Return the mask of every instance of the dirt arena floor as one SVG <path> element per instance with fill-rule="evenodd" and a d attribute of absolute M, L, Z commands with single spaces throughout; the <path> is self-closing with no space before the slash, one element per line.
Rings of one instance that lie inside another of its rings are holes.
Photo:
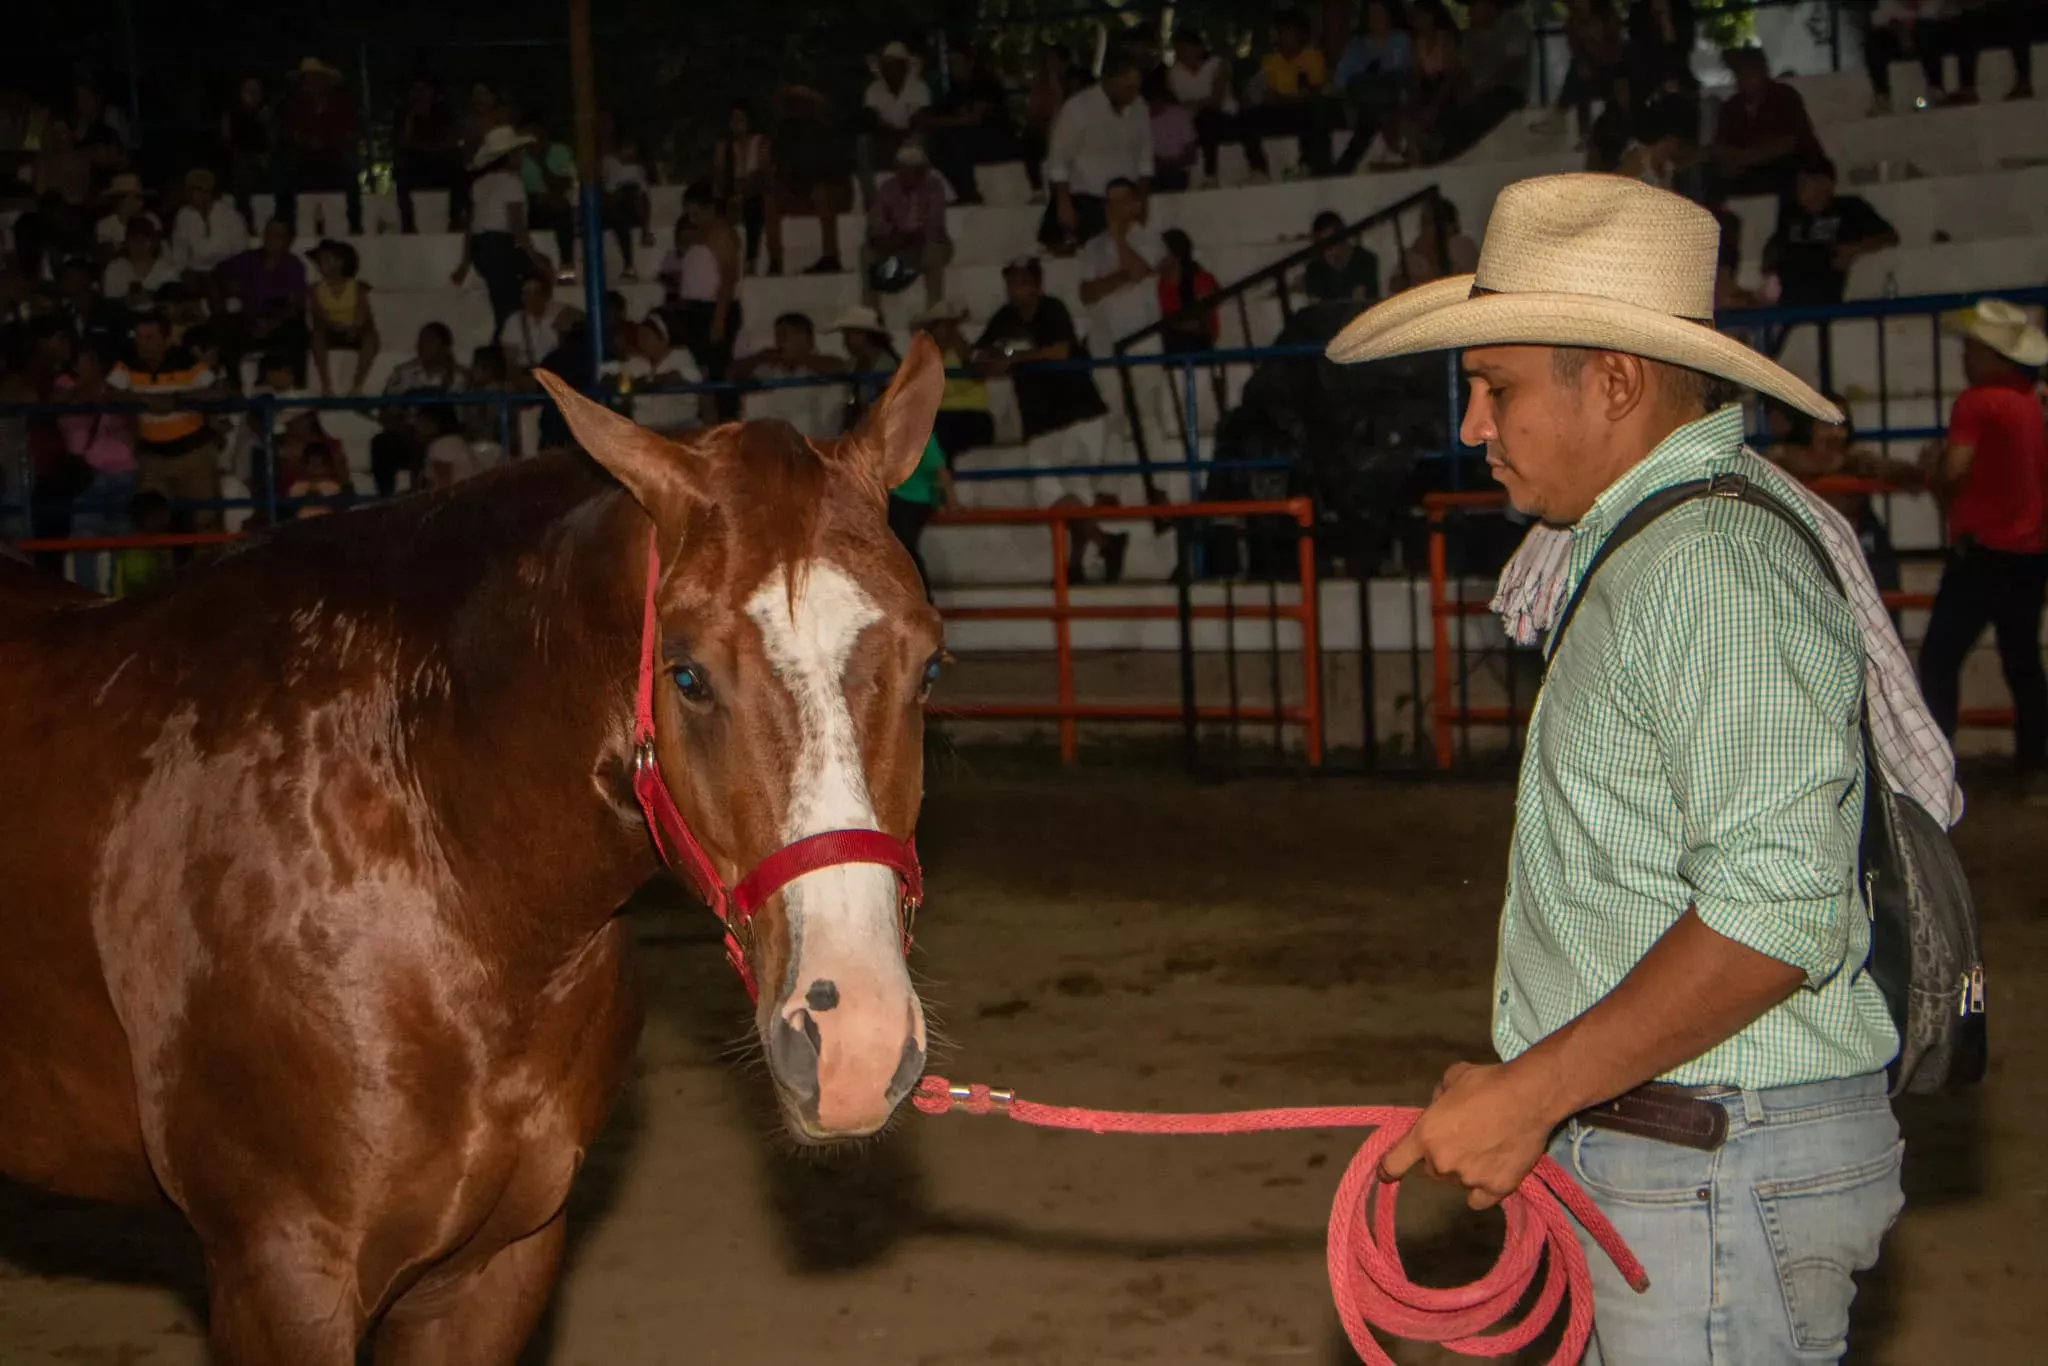
<path fill-rule="evenodd" d="M 636 912 L 651 1006 L 637 1082 L 577 1188 L 572 1263 L 531 1363 L 563 1366 L 717 1363 L 949 1366 L 959 1363 L 1350 1362 L 1324 1287 L 1323 1230 L 1331 1191 L 1357 1140 L 1338 1133 L 1165 1141 L 1039 1133 L 1000 1120 L 911 1115 L 866 1151 L 817 1161 L 775 1142 L 764 1080 L 733 1054 L 746 1012 L 701 912 L 650 896 Z M 933 889 L 916 962 L 948 1044 L 939 1069 L 1051 1101 L 1153 1109 L 1418 1101 L 1447 1064 L 1485 1052 L 1487 991 L 1512 801 L 1506 784 L 1424 786 L 1337 779 L 1196 787 L 1173 771 L 1054 770 L 959 758 L 934 785 L 922 836 Z M 2048 1113 L 2048 818 L 1984 792 L 1959 834 L 1988 923 L 1995 1044 L 1992 1080 L 1970 1099 L 1906 1109 L 1908 1209 L 1859 1299 L 1852 1360 L 1863 1363 L 2040 1363 L 2048 1245 L 2048 1183 L 2039 1124 Z M 203 1362 L 192 1248 L 174 1223 L 0 1192 L 0 1363 L 184 1366 Z M 1437 1195 L 1403 1205 L 1409 1263 L 1427 1280 L 1482 1270 L 1499 1227 Z M 1404 1363 L 1446 1360 L 1431 1349 L 1399 1348 Z"/>

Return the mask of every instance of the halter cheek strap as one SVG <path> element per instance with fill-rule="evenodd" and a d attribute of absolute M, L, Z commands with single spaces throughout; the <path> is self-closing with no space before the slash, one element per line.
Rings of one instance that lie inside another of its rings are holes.
<path fill-rule="evenodd" d="M 707 851 L 692 833 L 662 774 L 655 743 L 654 695 L 659 633 L 656 601 L 661 569 L 656 533 L 650 531 L 641 652 L 636 690 L 632 786 L 661 862 L 689 882 L 723 924 L 725 955 L 753 1000 L 759 997 L 751 962 L 751 921 L 761 906 L 795 879 L 828 867 L 863 864 L 885 866 L 897 874 L 902 949 L 909 954 L 915 916 L 924 898 L 921 870 L 913 841 L 900 840 L 876 829 L 831 830 L 800 839 L 771 853 L 735 885 L 727 885 Z"/>

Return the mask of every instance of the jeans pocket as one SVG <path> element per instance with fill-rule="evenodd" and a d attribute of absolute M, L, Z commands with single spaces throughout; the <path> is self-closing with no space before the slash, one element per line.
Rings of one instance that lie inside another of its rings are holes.
<path fill-rule="evenodd" d="M 1881 1240 L 1904 1204 L 1900 1175 L 1904 1143 L 1898 1141 L 1888 1151 L 1857 1165 L 1797 1180 L 1757 1182 L 1754 1191 L 1771 1247 L 1795 1347 L 1804 1352 L 1843 1351 L 1855 1289 L 1853 1274 L 1875 1265 Z"/>
<path fill-rule="evenodd" d="M 1595 1199 L 1641 1206 L 1701 1205 L 1704 1191 L 1712 1184 L 1715 1155 L 1653 1140 L 1580 1125 L 1575 1127 L 1572 1148 L 1573 1174 Z"/>

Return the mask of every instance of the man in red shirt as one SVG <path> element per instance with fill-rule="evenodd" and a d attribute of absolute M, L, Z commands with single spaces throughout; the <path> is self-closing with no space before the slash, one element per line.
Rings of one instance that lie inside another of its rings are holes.
<path fill-rule="evenodd" d="M 1823 152 L 1802 98 L 1790 84 L 1772 78 L 1763 50 L 1745 47 L 1724 52 L 1724 61 L 1736 81 L 1736 93 L 1720 108 L 1713 142 L 1708 151 L 1716 190 L 1721 198 L 1760 195 L 1789 196 L 1800 163 Z"/>
<path fill-rule="evenodd" d="M 1931 488 L 1945 501 L 1951 547 L 1922 645 L 1919 679 L 1932 716 L 1953 738 L 1963 664 L 1987 624 L 1993 628 L 2015 715 L 2015 753 L 2022 784 L 2033 794 L 2048 796 L 2048 673 L 2044 673 L 2041 642 L 2044 597 L 2048 597 L 2048 428 L 2038 387 L 2041 368 L 2048 363 L 2048 338 L 2016 304 L 1987 299 L 1949 321 L 1965 338 L 1965 372 L 1971 386 L 1955 401 L 1947 440 L 1931 443 L 1923 455 Z"/>

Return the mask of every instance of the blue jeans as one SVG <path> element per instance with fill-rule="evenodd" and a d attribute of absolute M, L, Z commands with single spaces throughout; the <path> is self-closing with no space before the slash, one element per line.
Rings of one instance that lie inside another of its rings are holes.
<path fill-rule="evenodd" d="M 1554 1139 L 1550 1154 L 1575 1176 L 1632 1248 L 1650 1275 L 1651 1289 L 1640 1296 L 1631 1291 L 1583 1230 L 1579 1233 L 1592 1273 L 1596 1306 L 1595 1335 L 1586 1366 L 1770 1366 L 1837 1362 L 1845 1351 L 1855 1273 L 1876 1265 L 1881 1240 L 1904 1204 L 1900 1180 L 1903 1147 L 1880 1073 L 1861 1077 L 1758 1091 L 1732 1091 L 1721 1102 L 1730 1113 L 1727 1141 L 1712 1153 L 1570 1123 Z"/>

